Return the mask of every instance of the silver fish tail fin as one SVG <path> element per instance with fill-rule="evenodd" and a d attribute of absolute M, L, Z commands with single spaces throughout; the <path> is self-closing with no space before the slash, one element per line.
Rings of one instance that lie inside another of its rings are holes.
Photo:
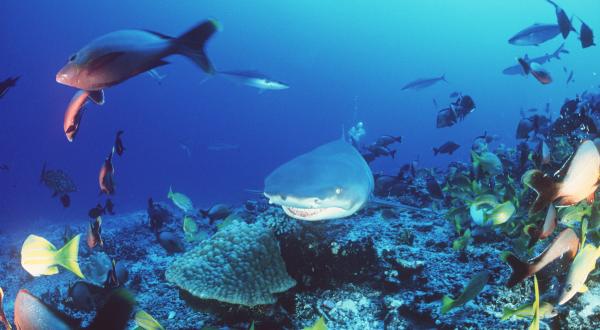
<path fill-rule="evenodd" d="M 215 73 L 215 69 L 207 56 L 204 48 L 206 43 L 210 38 L 219 28 L 218 22 L 214 20 L 208 20 L 198 25 L 174 40 L 177 48 L 174 51 L 188 57 L 201 68 L 204 72 L 211 74 Z"/>

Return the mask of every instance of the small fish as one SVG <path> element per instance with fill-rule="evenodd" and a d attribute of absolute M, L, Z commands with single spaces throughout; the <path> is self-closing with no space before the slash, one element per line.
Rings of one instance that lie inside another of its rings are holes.
<path fill-rule="evenodd" d="M 484 223 L 489 223 L 490 221 L 492 225 L 500 225 L 506 223 L 515 213 L 516 209 L 513 203 L 509 201 L 505 202 L 497 205 L 489 211 L 484 213 Z"/>
<path fill-rule="evenodd" d="M 104 103 L 104 94 L 100 91 L 92 91 L 80 90 L 73 96 L 65 112 L 63 126 L 64 132 L 68 141 L 72 142 L 79 129 L 83 115 L 85 111 L 85 107 L 89 100 L 91 100 L 95 103 L 100 105 Z"/>
<path fill-rule="evenodd" d="M 267 90 L 279 90 L 288 89 L 290 86 L 285 83 L 269 78 L 268 76 L 256 71 L 219 71 L 218 74 L 226 76 L 245 85 L 256 88 L 262 91 Z"/>
<path fill-rule="evenodd" d="M 487 271 L 483 271 L 474 275 L 467 285 L 465 287 L 462 294 L 458 298 L 454 299 L 448 296 L 443 296 L 442 302 L 441 313 L 444 314 L 448 313 L 452 309 L 461 306 L 465 304 L 469 301 L 475 298 L 484 288 L 488 281 L 490 273 Z"/>
<path fill-rule="evenodd" d="M 536 23 L 520 31 L 507 41 L 511 44 L 521 46 L 525 46 L 538 45 L 556 37 L 560 33 L 560 29 L 558 25 L 554 24 L 544 24 Z"/>
<path fill-rule="evenodd" d="M 219 220 L 224 219 L 229 216 L 232 212 L 232 210 L 230 206 L 225 204 L 215 204 L 210 208 L 206 210 L 202 210 L 202 209 L 199 211 L 200 215 L 205 218 L 208 218 L 210 223 L 212 224 L 214 222 Z"/>
<path fill-rule="evenodd" d="M 125 330 L 135 303 L 134 298 L 126 290 L 118 290 L 111 293 L 106 302 L 96 313 L 96 316 L 88 327 L 82 328 L 79 321 L 61 312 L 56 308 L 46 304 L 26 290 L 21 289 L 17 295 L 14 305 L 14 321 L 17 329 L 22 330 L 35 330 L 46 329 L 59 330 L 73 330 L 80 329 L 97 330 L 102 329 L 121 330 Z"/>
<path fill-rule="evenodd" d="M 533 303 L 528 303 L 518 306 L 516 309 L 506 308 L 503 309 L 503 314 L 501 318 L 502 321 L 508 320 L 512 317 L 521 318 L 534 318 L 534 308 Z M 547 302 L 540 302 L 539 307 L 540 319 L 549 319 L 559 315 L 552 304 Z"/>
<path fill-rule="evenodd" d="M 193 218 L 187 215 L 185 217 L 184 215 L 183 228 L 185 239 L 189 242 L 191 242 L 195 240 L 196 235 L 198 231 L 198 228 L 196 223 Z"/>
<path fill-rule="evenodd" d="M 194 27 L 190 30 L 177 38 L 170 37 L 160 33 L 143 30 L 120 30 L 106 34 L 90 42 L 74 54 L 69 57 L 68 62 L 56 75 L 56 81 L 61 84 L 88 91 L 100 90 L 120 83 L 139 74 L 167 64 L 164 58 L 174 54 L 179 54 L 187 57 L 200 67 L 205 72 L 212 74 L 214 69 L 204 50 L 206 43 L 218 29 L 218 23 L 212 20 L 208 20 Z"/>
<path fill-rule="evenodd" d="M 1 287 L 0 288 L 0 321 L 4 326 L 6 330 L 12 330 L 12 327 L 10 323 L 6 317 L 3 306 L 4 293 Z"/>
<path fill-rule="evenodd" d="M 16 86 L 16 82 L 19 80 L 20 76 L 15 76 L 17 77 L 9 77 L 0 83 L 0 98 L 4 97 L 4 96 L 8 91 L 9 89 L 14 87 Z"/>
<path fill-rule="evenodd" d="M 571 160 L 563 165 L 560 172 L 566 171 L 564 178 L 561 182 L 557 182 L 551 177 L 538 170 L 530 170 L 525 173 L 522 178 L 522 182 L 537 193 L 537 197 L 530 209 L 530 214 L 536 213 L 540 211 L 550 204 L 556 202 L 556 206 L 569 206 L 575 204 L 589 196 L 592 196 L 598 186 L 598 179 L 600 175 L 600 155 L 597 148 L 592 141 L 585 140 L 578 148 Z"/>
<path fill-rule="evenodd" d="M 61 204 L 64 206 L 62 207 L 68 208 L 70 205 L 71 199 L 70 201 L 70 196 L 67 194 L 62 194 L 60 198 Z"/>
<path fill-rule="evenodd" d="M 109 198 L 108 198 L 105 203 L 104 209 L 108 214 L 112 215 L 116 214 L 114 212 L 114 205 L 111 199 Z"/>
<path fill-rule="evenodd" d="M 164 327 L 155 319 L 149 314 L 143 310 L 139 310 L 135 315 L 135 322 L 137 326 L 145 330 L 164 330 Z"/>
<path fill-rule="evenodd" d="M 411 89 L 416 90 L 420 90 L 431 86 L 441 81 L 448 82 L 445 77 L 445 74 L 439 77 L 429 78 L 423 78 L 417 79 L 408 83 L 401 88 L 403 90 Z"/>
<path fill-rule="evenodd" d="M 566 81 L 566 84 L 568 84 L 573 81 L 573 78 L 574 72 L 572 69 L 571 72 L 570 72 Z"/>
<path fill-rule="evenodd" d="M 123 145 L 123 143 L 121 139 L 121 135 L 125 132 L 123 130 L 119 130 L 116 134 L 115 142 L 114 144 L 115 152 L 121 157 L 125 149 Z"/>
<path fill-rule="evenodd" d="M 591 46 L 595 46 L 593 32 L 589 26 L 580 19 L 581 23 L 580 34 L 579 40 L 580 38 L 582 48 L 587 48 Z"/>
<path fill-rule="evenodd" d="M 441 153 L 441 154 L 445 154 L 452 155 L 454 151 L 455 151 L 461 146 L 453 141 L 449 141 L 436 148 L 434 146 L 433 150 L 434 156 L 436 156 Z"/>
<path fill-rule="evenodd" d="M 116 263 L 114 259 L 112 261 L 111 268 L 108 272 L 104 285 L 105 288 L 112 289 L 120 287 L 121 284 L 118 277 L 116 269 Z"/>
<path fill-rule="evenodd" d="M 538 168 L 542 166 L 542 165 L 546 165 L 550 163 L 551 159 L 550 149 L 544 140 L 540 140 L 536 147 L 534 152 L 532 156 L 532 159 Z"/>
<path fill-rule="evenodd" d="M 114 168 L 112 162 L 113 151 L 111 151 L 106 158 L 100 170 L 99 175 L 99 185 L 101 193 L 104 193 L 108 195 L 114 194 L 115 190 L 114 183 Z"/>
<path fill-rule="evenodd" d="M 89 210 L 88 215 L 91 219 L 95 219 L 105 214 L 105 209 L 101 204 L 97 204 L 95 207 Z"/>
<path fill-rule="evenodd" d="M 529 74 L 533 75 L 540 83 L 544 84 L 548 84 L 552 82 L 552 78 L 549 72 L 546 70 L 539 64 L 535 62 L 529 63 L 524 58 L 519 58 L 518 61 L 526 75 Z"/>
<path fill-rule="evenodd" d="M 426 181 L 426 186 L 427 190 L 430 194 L 430 196 L 434 198 L 439 200 L 444 199 L 444 195 L 440 186 L 436 179 L 435 179 L 433 175 L 428 175 Z"/>
<path fill-rule="evenodd" d="M 51 243 L 42 237 L 34 235 L 29 235 L 23 244 L 21 251 L 21 265 L 28 273 L 35 277 L 43 275 L 54 275 L 58 273 L 58 264 L 81 278 L 84 278 L 78 263 L 78 256 L 80 237 L 82 235 L 77 235 L 66 244 L 59 250 Z"/>
<path fill-rule="evenodd" d="M 579 244 L 579 239 L 573 230 L 568 228 L 561 232 L 545 250 L 538 256 L 527 263 L 520 260 L 514 255 L 511 253 L 504 253 L 503 258 L 509 265 L 512 269 L 512 273 L 506 285 L 506 286 L 510 288 L 536 273 L 555 260 L 563 257 L 569 260 L 575 257 Z"/>
<path fill-rule="evenodd" d="M 495 153 L 489 152 L 484 152 L 480 154 L 471 151 L 471 155 L 473 160 L 473 167 L 478 174 L 479 170 L 492 176 L 498 175 L 503 173 L 503 166 L 501 161 Z"/>
<path fill-rule="evenodd" d="M 466 116 L 474 111 L 476 107 L 474 102 L 471 96 L 467 95 L 461 95 L 456 101 L 451 104 L 451 106 L 455 112 L 458 119 L 463 120 L 467 117 Z"/>
<path fill-rule="evenodd" d="M 555 7 L 555 11 L 558 25 L 561 33 L 563 37 L 563 39 L 566 39 L 570 32 L 571 31 L 575 31 L 575 30 L 572 26 L 571 21 L 568 17 L 564 10 L 551 0 L 547 0 L 547 2 L 551 4 Z"/>
<path fill-rule="evenodd" d="M 596 247 L 590 244 L 586 244 L 577 254 L 569 270 L 566 281 L 559 299 L 559 306 L 564 304 L 574 297 L 577 292 L 586 292 L 587 290 L 585 283 L 589 274 L 594 270 L 597 259 L 600 258 L 600 247 Z"/>
<path fill-rule="evenodd" d="M 167 197 L 172 200 L 173 203 L 179 208 L 183 211 L 187 213 L 191 213 L 194 209 L 191 199 L 185 195 L 181 193 L 177 192 L 173 192 L 171 187 L 170 186 L 169 191 Z"/>
<path fill-rule="evenodd" d="M 456 113 L 453 108 L 444 108 L 438 112 L 436 120 L 436 128 L 441 128 L 448 127 L 452 126 L 457 123 L 457 118 L 458 120 Z"/>
<path fill-rule="evenodd" d="M 103 247 L 102 230 L 101 226 L 102 222 L 101 216 L 99 216 L 94 219 L 96 220 L 91 220 L 88 230 L 87 239 L 87 246 L 91 249 L 97 246 Z"/>
<path fill-rule="evenodd" d="M 402 141 L 402 136 L 382 135 L 376 140 L 375 144 L 386 147 L 394 143 L 401 143 Z"/>

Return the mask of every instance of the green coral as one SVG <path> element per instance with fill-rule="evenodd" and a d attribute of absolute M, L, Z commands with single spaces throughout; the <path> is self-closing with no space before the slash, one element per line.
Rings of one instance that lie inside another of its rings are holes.
<path fill-rule="evenodd" d="M 224 302 L 249 306 L 276 303 L 276 297 L 272 294 L 286 291 L 297 283 L 288 274 L 277 243 L 270 230 L 259 224 L 250 225 L 243 222 L 235 221 L 219 231 L 212 237 L 204 241 L 197 247 L 178 258 L 166 271 L 166 279 L 197 297 L 203 299 L 213 299 Z"/>

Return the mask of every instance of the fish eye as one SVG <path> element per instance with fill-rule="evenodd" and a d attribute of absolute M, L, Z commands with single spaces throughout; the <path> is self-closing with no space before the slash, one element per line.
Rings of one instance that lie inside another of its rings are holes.
<path fill-rule="evenodd" d="M 70 62 L 74 61 L 77 57 L 77 54 L 72 54 L 69 58 L 69 62 Z"/>

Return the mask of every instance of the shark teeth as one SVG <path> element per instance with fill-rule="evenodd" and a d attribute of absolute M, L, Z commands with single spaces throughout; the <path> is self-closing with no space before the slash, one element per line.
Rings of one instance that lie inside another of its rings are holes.
<path fill-rule="evenodd" d="M 314 216 L 322 212 L 323 210 L 324 209 L 316 208 L 302 208 L 286 207 L 290 212 L 297 216 L 304 217 L 309 217 Z"/>

